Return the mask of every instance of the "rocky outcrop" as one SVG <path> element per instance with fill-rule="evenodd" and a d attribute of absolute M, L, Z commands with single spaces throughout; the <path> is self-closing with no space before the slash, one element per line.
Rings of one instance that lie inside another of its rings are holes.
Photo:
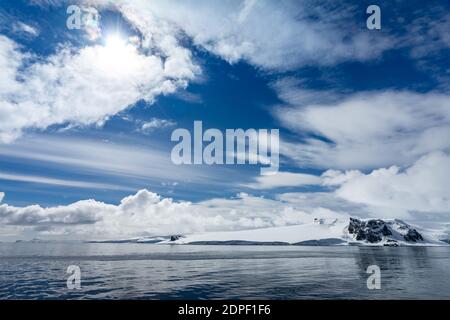
<path fill-rule="evenodd" d="M 423 241 L 424 239 L 422 235 L 418 231 L 402 221 L 398 220 L 387 220 L 375 219 L 363 220 L 354 218 L 350 218 L 350 222 L 348 226 L 348 233 L 352 236 L 354 240 L 371 243 L 378 243 L 383 242 L 384 245 L 389 246 L 398 246 L 398 241 L 415 242 Z"/>
<path fill-rule="evenodd" d="M 411 242 L 423 241 L 424 240 L 422 236 L 418 231 L 414 229 L 410 229 L 404 237 L 405 240 Z"/>
<path fill-rule="evenodd" d="M 170 238 L 170 240 L 171 242 L 179 240 L 182 236 L 178 235 L 172 235 Z"/>

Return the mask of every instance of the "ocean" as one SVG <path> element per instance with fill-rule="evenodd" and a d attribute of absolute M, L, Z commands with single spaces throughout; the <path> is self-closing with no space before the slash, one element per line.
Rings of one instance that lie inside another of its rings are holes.
<path fill-rule="evenodd" d="M 450 299 L 450 247 L 368 247 L 346 246 L 314 247 L 300 246 L 234 246 L 166 245 L 123 243 L 23 243 L 0 243 L 0 299 Z M 380 267 L 380 289 L 369 289 L 367 285 L 367 268 L 374 265 Z M 78 266 L 80 271 L 80 289 L 68 289 L 67 284 L 69 266 Z"/>

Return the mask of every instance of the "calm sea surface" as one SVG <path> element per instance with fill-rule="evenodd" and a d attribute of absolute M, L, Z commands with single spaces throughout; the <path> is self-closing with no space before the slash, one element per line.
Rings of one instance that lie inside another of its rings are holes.
<path fill-rule="evenodd" d="M 0 243 L 0 299 L 331 299 L 398 299 L 402 298 L 441 299 L 450 299 L 450 247 L 426 247 L 402 248 L 262 246 L 206 246 L 131 244 L 32 243 Z M 367 290 L 366 282 L 369 275 L 365 271 L 369 265 L 378 265 L 381 269 L 381 290 Z M 66 271 L 69 265 L 78 265 L 81 270 L 81 290 L 67 290 L 66 282 L 68 275 Z"/>

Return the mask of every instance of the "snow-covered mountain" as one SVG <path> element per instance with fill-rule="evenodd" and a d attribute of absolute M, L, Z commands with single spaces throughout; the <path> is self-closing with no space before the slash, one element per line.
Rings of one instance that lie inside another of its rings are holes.
<path fill-rule="evenodd" d="M 432 230 L 414 227 L 398 219 L 362 219 L 350 218 L 350 220 L 326 219 L 315 219 L 313 223 L 291 226 L 224 232 L 210 232 L 174 237 L 170 240 L 161 241 L 160 244 L 227 244 L 232 245 L 247 244 L 260 245 L 264 244 L 281 245 L 285 244 L 298 245 L 375 245 L 379 246 L 430 245 L 448 245 L 443 241 L 439 240 L 437 233 Z"/>
<path fill-rule="evenodd" d="M 439 230 L 421 228 L 410 225 L 403 221 L 396 219 L 363 219 L 351 218 L 347 220 L 315 218 L 311 223 L 299 225 L 224 232 L 209 232 L 186 235 L 176 235 L 160 237 L 144 237 L 118 240 L 96 241 L 90 242 L 111 243 L 142 243 L 165 244 L 244 245 L 300 245 L 315 246 L 338 245 L 360 245 L 383 246 L 413 246 L 448 245 L 448 235 Z"/>

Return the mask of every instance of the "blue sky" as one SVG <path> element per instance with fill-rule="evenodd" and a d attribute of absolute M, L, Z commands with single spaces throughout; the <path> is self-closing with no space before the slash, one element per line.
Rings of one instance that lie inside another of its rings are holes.
<path fill-rule="evenodd" d="M 120 205 L 128 195 L 138 203 L 153 232 L 136 227 L 124 228 L 123 235 L 196 231 L 257 227 L 301 223 L 310 215 L 394 216 L 419 221 L 448 221 L 450 210 L 448 195 L 450 176 L 450 95 L 450 14 L 448 1 L 340 1 L 190 1 L 114 1 L 0 0 L 0 68 L 3 74 L 0 84 L 0 193 L 3 239 L 36 235 L 76 237 L 95 225 L 100 236 L 117 232 L 104 222 L 117 211 L 126 219 L 128 212 Z M 280 129 L 280 174 L 270 177 L 262 177 L 258 166 L 174 165 L 170 158 L 172 131 L 177 128 L 192 129 L 195 120 L 201 120 L 205 128 Z M 68 6 L 74 4 L 98 14 L 100 23 L 69 31 L 66 25 Z M 368 30 L 366 7 L 376 3 L 381 9 L 381 30 Z M 188 229 L 164 229 L 169 224 L 179 224 L 192 219 Z M 178 217 L 171 206 L 193 205 Z M 153 216 L 154 205 L 168 209 L 167 215 Z M 107 42 L 112 36 L 121 38 L 119 47 L 111 47 Z M 86 199 L 93 199 L 95 209 L 84 207 Z"/>

